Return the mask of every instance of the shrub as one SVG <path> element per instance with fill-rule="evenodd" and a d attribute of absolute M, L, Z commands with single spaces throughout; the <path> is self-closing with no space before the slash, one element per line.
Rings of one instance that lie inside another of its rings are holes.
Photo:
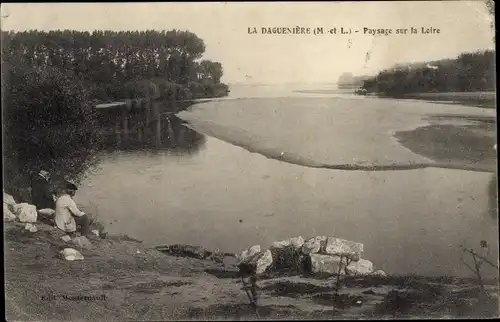
<path fill-rule="evenodd" d="M 7 80 L 4 84 L 4 176 L 6 185 L 21 186 L 27 185 L 30 173 L 41 167 L 50 171 L 59 176 L 78 181 L 83 173 L 94 161 L 93 154 L 99 147 L 100 139 L 95 110 L 93 106 L 94 102 L 89 99 L 89 89 L 70 72 L 63 72 L 55 68 L 37 69 L 25 66 L 12 66 L 6 71 Z"/>

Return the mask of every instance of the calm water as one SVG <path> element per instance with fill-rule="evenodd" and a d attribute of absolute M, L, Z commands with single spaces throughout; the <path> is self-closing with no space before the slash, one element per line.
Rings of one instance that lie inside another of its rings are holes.
<path fill-rule="evenodd" d="M 237 251 L 250 245 L 259 244 L 264 247 L 277 240 L 299 235 L 306 237 L 318 235 L 334 236 L 361 242 L 365 245 L 365 257 L 389 273 L 416 273 L 430 275 L 471 275 L 459 260 L 460 254 L 458 248 L 461 243 L 476 247 L 481 239 L 496 244 L 498 239 L 497 216 L 489 210 L 488 184 L 494 179 L 490 173 L 437 169 L 426 169 L 407 171 L 363 172 L 336 171 L 311 168 L 278 161 L 194 131 L 176 117 L 162 120 L 154 137 L 132 132 L 128 142 L 110 137 L 110 150 L 102 155 L 100 166 L 87 177 L 78 193 L 77 200 L 89 211 L 97 214 L 106 223 L 110 232 L 123 232 L 140 239 L 151 245 L 182 243 L 198 245 L 230 251 Z M 318 104 L 314 94 L 296 93 L 296 89 L 311 89 L 303 87 L 232 88 L 232 97 L 267 97 L 263 109 L 281 103 L 271 97 L 289 97 L 303 100 L 310 97 L 311 107 Z M 291 108 L 290 113 L 279 125 L 281 129 L 289 124 L 293 131 L 303 136 L 313 135 L 310 128 L 297 126 L 297 121 Z M 370 104 L 365 98 L 352 99 L 350 93 L 340 92 L 328 96 L 345 98 L 345 104 L 354 106 L 361 99 Z M 266 123 L 273 118 L 263 117 L 258 131 L 265 131 Z M 234 123 L 246 116 L 234 110 Z M 310 159 L 321 146 L 308 152 Z M 335 153 L 335 147 L 327 146 L 328 153 Z M 312 89 L 329 89 L 328 85 L 321 87 L 314 85 Z M 233 101 L 233 107 L 238 110 L 238 101 Z M 347 151 L 337 150 L 337 154 L 345 155 Z M 492 254 L 499 254 L 496 246 L 492 250 Z M 269 134 L 269 140 L 276 140 L 275 136 Z M 359 122 L 371 120 L 361 117 Z M 371 151 L 375 151 L 374 147 L 366 146 Z M 317 152 L 319 159 L 325 156 Z M 489 275 L 497 273 L 489 269 Z M 266 124 L 271 129 L 274 124 Z"/>

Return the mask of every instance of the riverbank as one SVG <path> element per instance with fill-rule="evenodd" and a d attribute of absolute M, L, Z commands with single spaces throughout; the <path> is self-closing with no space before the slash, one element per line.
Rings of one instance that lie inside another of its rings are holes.
<path fill-rule="evenodd" d="M 8 320 L 92 320 L 97 318 L 107 320 L 241 319 L 297 319 L 427 317 L 475 317 L 498 316 L 498 296 L 481 297 L 474 280 L 448 277 L 431 278 L 415 276 L 363 277 L 351 277 L 346 279 L 340 292 L 344 297 L 356 300 L 357 305 L 346 303 L 333 305 L 334 278 L 311 278 L 286 274 L 261 276 L 257 282 L 259 298 L 258 317 L 249 304 L 233 263 L 227 263 L 225 268 L 211 261 L 168 256 L 122 236 L 111 236 L 107 239 L 93 241 L 92 249 L 80 249 L 85 260 L 69 262 L 59 258 L 58 252 L 68 246 L 60 238 L 62 233 L 44 224 L 37 224 L 39 231 L 35 233 L 27 232 L 20 223 L 5 223 L 5 276 L 6 316 Z M 486 290 L 492 294 L 498 294 L 498 281 L 487 281 Z"/>

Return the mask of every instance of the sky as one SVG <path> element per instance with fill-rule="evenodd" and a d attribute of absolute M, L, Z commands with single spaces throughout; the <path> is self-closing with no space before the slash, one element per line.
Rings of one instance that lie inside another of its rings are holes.
<path fill-rule="evenodd" d="M 98 30 L 169 30 L 174 29 L 189 30 L 204 40 L 206 51 L 203 58 L 221 62 L 224 69 L 223 83 L 315 83 L 336 82 L 339 75 L 344 72 L 351 72 L 355 75 L 372 75 L 397 63 L 415 62 L 457 57 L 460 53 L 494 48 L 493 32 L 490 26 L 491 18 L 483 1 L 430 1 L 350 2 L 240 2 L 130 3 L 10 3 L 1 5 L 1 30 L 46 30 L 69 29 L 87 31 Z M 293 28 L 297 26 L 307 28 L 323 27 L 324 35 L 295 35 L 261 34 L 261 27 L 284 27 Z M 372 29 L 392 29 L 394 34 L 387 36 L 374 36 L 362 33 L 364 27 Z M 335 27 L 351 28 L 352 35 L 333 35 L 325 32 Z M 412 27 L 418 28 L 418 34 L 396 35 L 394 30 Z M 440 34 L 421 34 L 421 27 L 440 29 Z M 258 34 L 248 34 L 248 28 L 257 27 Z"/>

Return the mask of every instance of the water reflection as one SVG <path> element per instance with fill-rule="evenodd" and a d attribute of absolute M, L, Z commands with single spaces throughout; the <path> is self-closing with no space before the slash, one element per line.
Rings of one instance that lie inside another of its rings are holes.
<path fill-rule="evenodd" d="M 104 149 L 107 151 L 125 151 L 148 150 L 169 151 L 185 155 L 192 154 L 198 152 L 205 143 L 205 136 L 187 127 L 185 122 L 171 113 L 161 114 L 157 112 L 150 113 L 150 111 L 133 111 L 124 114 L 121 110 L 110 111 L 102 112 L 101 119 L 101 124 L 103 129 L 104 141 Z"/>

